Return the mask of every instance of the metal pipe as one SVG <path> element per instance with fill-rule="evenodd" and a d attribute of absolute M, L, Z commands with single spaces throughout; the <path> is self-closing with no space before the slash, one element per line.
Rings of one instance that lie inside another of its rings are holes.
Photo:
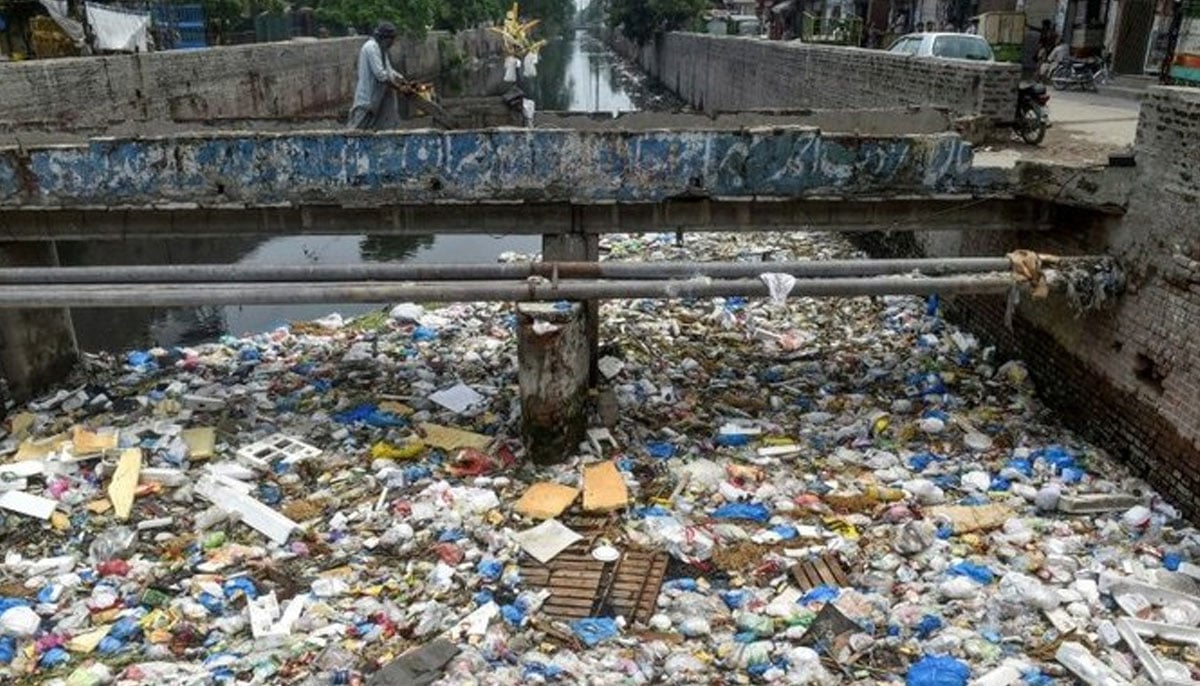
<path fill-rule="evenodd" d="M 624 280 L 620 281 L 562 280 L 557 285 L 547 282 L 456 281 L 423 283 L 337 282 L 333 283 L 159 284 L 11 285 L 0 286 L 0 309 L 55 307 L 162 307 L 204 305 L 385 302 L 555 301 L 567 300 L 661 298 L 694 298 L 724 296 L 767 296 L 769 290 L 760 279 Z M 983 274 L 970 276 L 932 277 L 910 277 L 888 276 L 798 280 L 789 296 L 805 297 L 1004 293 L 1018 283 L 1011 274 Z"/>
<path fill-rule="evenodd" d="M 0 284 L 166 283 L 318 281 L 426 281 L 520 279 L 536 276 L 550 277 L 556 267 L 560 278 L 652 279 L 705 277 L 716 278 L 751 278 L 765 272 L 786 273 L 798 278 L 864 276 L 917 272 L 927 275 L 979 273 L 1009 270 L 1011 261 L 1006 257 L 968 257 L 943 259 L 843 260 L 768 262 L 549 262 L 494 264 L 353 264 L 331 265 L 241 265 L 211 264 L 144 266 L 27 267 L 0 269 Z"/>

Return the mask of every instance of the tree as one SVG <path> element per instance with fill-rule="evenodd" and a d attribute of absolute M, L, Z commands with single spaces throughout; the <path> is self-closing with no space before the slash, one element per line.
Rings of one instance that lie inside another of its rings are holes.
<path fill-rule="evenodd" d="M 645 45 L 658 33 L 691 28 L 700 20 L 703 14 L 710 6 L 709 0 L 611 0 L 608 18 L 611 27 L 620 29 L 625 36 L 639 45 Z"/>
<path fill-rule="evenodd" d="M 505 9 L 501 0 L 445 0 L 440 4 L 439 12 L 435 26 L 440 29 L 455 31 L 470 29 L 480 25 L 493 23 L 499 20 L 503 16 Z"/>
<path fill-rule="evenodd" d="M 443 0 L 323 0 L 315 10 L 318 20 L 341 26 L 352 26 L 361 31 L 369 31 L 380 21 L 392 21 L 402 33 L 413 36 L 423 36 L 429 27 L 438 19 Z"/>
<path fill-rule="evenodd" d="M 561 34 L 572 27 L 576 8 L 574 0 L 522 0 L 520 7 L 522 16 L 540 19 L 540 36 L 549 37 Z"/>
<path fill-rule="evenodd" d="M 202 4 L 205 16 L 213 35 L 215 44 L 222 44 L 231 29 L 243 19 L 245 9 L 242 0 L 204 0 Z"/>

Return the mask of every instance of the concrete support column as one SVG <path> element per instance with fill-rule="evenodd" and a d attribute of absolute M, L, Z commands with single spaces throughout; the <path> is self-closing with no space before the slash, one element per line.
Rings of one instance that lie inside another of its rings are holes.
<path fill-rule="evenodd" d="M 542 261 L 598 261 L 599 253 L 598 242 L 600 237 L 596 234 L 569 233 L 565 234 L 548 234 L 543 236 Z M 599 301 L 592 300 L 584 303 L 585 309 L 584 313 L 589 353 L 589 382 L 594 386 L 598 380 L 598 371 L 597 367 L 599 344 Z M 578 217 L 578 208 L 572 215 Z"/>
<path fill-rule="evenodd" d="M 571 303 L 564 307 L 554 303 L 520 303 L 517 308 L 519 370 L 518 375 L 522 413 L 522 436 L 530 459 L 538 464 L 560 463 L 576 450 L 586 433 L 586 404 L 589 386 L 590 356 L 587 337 L 585 307 L 580 303 Z"/>
<path fill-rule="evenodd" d="M 77 360 L 78 352 L 70 310 L 66 308 L 47 309 L 0 310 L 0 373 L 6 381 L 13 399 L 22 401 L 65 376 Z M 57 251 L 54 242 L 0 242 L 0 266 L 7 267 L 42 266 L 58 266 Z"/>

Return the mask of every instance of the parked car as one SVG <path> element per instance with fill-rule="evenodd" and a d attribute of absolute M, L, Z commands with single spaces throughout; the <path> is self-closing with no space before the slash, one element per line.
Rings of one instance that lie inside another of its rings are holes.
<path fill-rule="evenodd" d="M 985 39 L 977 35 L 958 33 L 912 33 L 899 38 L 889 47 L 889 52 L 916 56 L 961 59 L 991 62 L 995 60 L 992 49 Z"/>

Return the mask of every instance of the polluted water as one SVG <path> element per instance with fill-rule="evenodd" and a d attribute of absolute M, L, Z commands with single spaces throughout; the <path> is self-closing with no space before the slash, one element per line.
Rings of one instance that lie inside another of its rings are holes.
<path fill-rule="evenodd" d="M 99 684 L 906 684 L 910 686 L 1183 683 L 1196 677 L 1200 646 L 1200 590 L 1196 532 L 1174 507 L 1101 451 L 1050 420 L 1027 369 L 946 320 L 937 297 L 785 298 L 793 282 L 771 275 L 770 261 L 855 257 L 855 249 L 834 235 L 794 235 L 610 236 L 602 244 L 605 260 L 754 260 L 777 297 L 610 301 L 602 304 L 598 385 L 589 397 L 588 438 L 553 466 L 532 466 L 522 443 L 513 304 L 394 305 L 350 320 L 337 315 L 189 347 L 86 356 L 68 382 L 7 412 L 0 452 L 0 679 L 11 683 Z"/>

